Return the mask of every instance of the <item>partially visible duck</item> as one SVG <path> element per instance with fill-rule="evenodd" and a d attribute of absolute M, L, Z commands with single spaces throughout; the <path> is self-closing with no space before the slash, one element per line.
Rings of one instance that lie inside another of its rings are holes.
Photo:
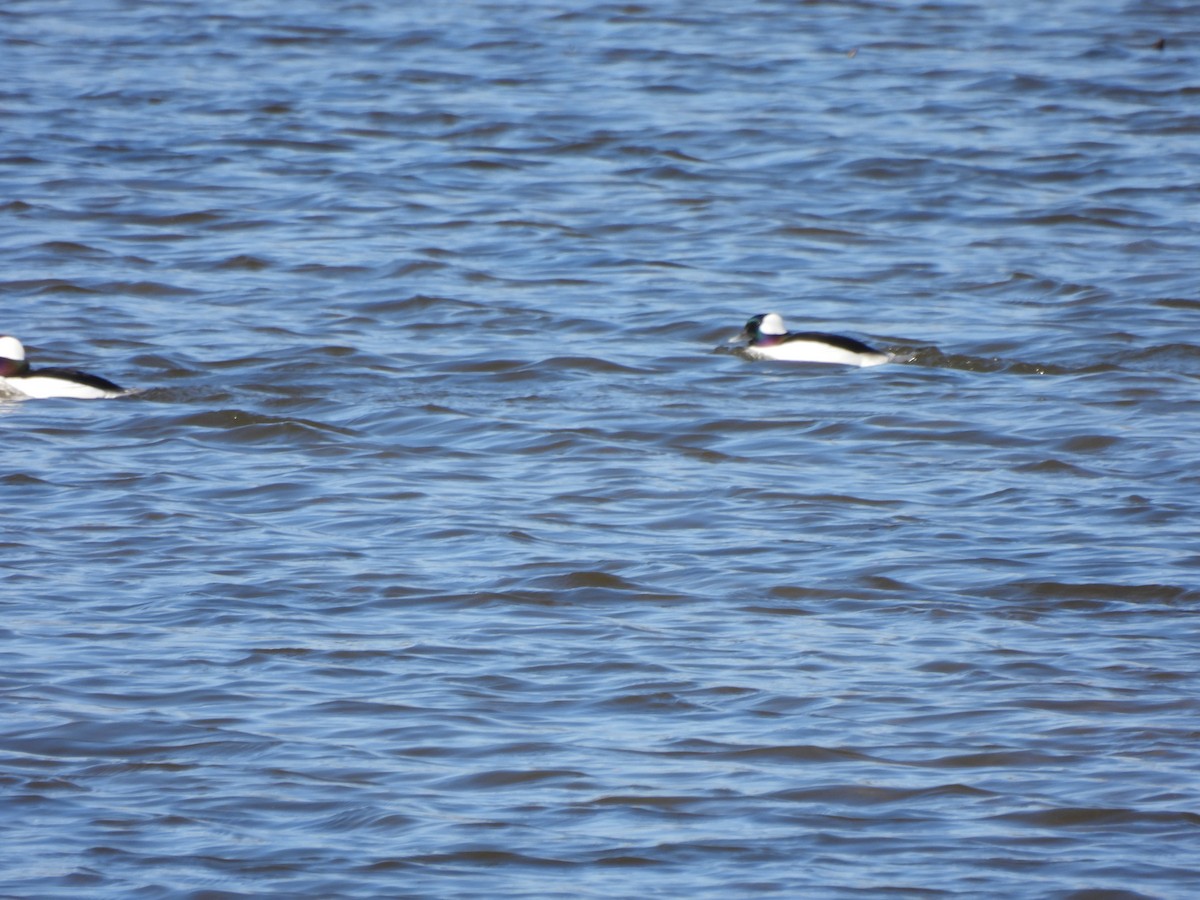
<path fill-rule="evenodd" d="M 733 343 L 749 340 L 743 351 L 750 358 L 791 361 L 839 364 L 863 367 L 879 365 L 893 360 L 892 354 L 877 350 L 862 342 L 845 336 L 816 332 L 788 332 L 780 315 L 776 313 L 754 315 L 747 323 L 742 333 L 729 342 Z"/>
<path fill-rule="evenodd" d="M 123 389 L 107 379 L 72 369 L 54 367 L 33 369 L 26 359 L 24 347 L 17 338 L 5 335 L 0 337 L 0 396 L 7 395 L 22 398 L 62 398 L 93 399 L 114 397 L 124 393 Z"/>

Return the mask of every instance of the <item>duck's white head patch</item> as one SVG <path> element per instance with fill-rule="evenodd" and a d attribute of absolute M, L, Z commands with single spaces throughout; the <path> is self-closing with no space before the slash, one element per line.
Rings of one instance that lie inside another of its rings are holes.
<path fill-rule="evenodd" d="M 782 335 L 788 333 L 782 318 L 778 313 L 768 313 L 763 316 L 758 329 L 761 334 L 770 335 Z"/>
<path fill-rule="evenodd" d="M 25 351 L 23 346 L 19 340 L 12 336 L 4 335 L 0 337 L 0 358 L 17 361 L 25 361 Z"/>

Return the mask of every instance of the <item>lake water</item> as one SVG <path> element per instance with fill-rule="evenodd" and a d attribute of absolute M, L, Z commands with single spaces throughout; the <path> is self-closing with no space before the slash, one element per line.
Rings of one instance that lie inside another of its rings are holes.
<path fill-rule="evenodd" d="M 118 400 L 1 403 L 0 892 L 6 897 L 822 897 L 1189 898 L 1200 881 L 1200 446 L 1200 11 L 1193 2 L 910 2 L 414 3 L 257 0 L 240 4 L 17 1 L 0 10 L 0 332 L 20 336 L 36 364 L 77 366 L 138 390 Z M 746 361 L 725 344 L 751 315 L 774 310 L 796 328 L 848 333 L 898 355 L 873 370 Z"/>

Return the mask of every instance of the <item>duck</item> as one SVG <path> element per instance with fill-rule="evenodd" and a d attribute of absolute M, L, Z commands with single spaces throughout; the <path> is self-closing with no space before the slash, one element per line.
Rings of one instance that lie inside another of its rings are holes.
<path fill-rule="evenodd" d="M 52 367 L 37 369 L 32 368 L 26 358 L 25 348 L 17 338 L 0 334 L 0 396 L 37 399 L 54 398 L 95 399 L 114 397 L 126 393 L 123 388 L 102 377 L 67 368 Z"/>
<path fill-rule="evenodd" d="M 742 351 L 749 358 L 760 359 L 836 364 L 863 367 L 880 365 L 892 361 L 894 355 L 876 349 L 856 339 L 834 334 L 815 332 L 788 332 L 782 317 L 777 312 L 754 315 L 747 323 L 742 333 L 731 339 L 730 343 L 749 341 Z"/>

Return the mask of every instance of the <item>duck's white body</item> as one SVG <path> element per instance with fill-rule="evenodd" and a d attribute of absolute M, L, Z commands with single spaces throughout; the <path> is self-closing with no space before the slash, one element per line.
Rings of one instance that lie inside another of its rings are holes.
<path fill-rule="evenodd" d="M 892 361 L 893 355 L 880 351 L 852 338 L 831 334 L 815 332 L 792 333 L 787 331 L 781 316 L 774 313 L 756 315 L 748 321 L 744 331 L 732 341 L 749 340 L 742 352 L 751 358 L 787 361 L 837 364 L 864 367 L 880 365 Z"/>
<path fill-rule="evenodd" d="M 95 399 L 114 397 L 124 393 L 123 389 L 106 379 L 71 369 L 57 368 L 32 369 L 26 359 L 24 347 L 19 340 L 10 336 L 0 336 L 0 396 L 36 399 L 58 398 Z"/>
<path fill-rule="evenodd" d="M 54 374 L 46 375 L 35 374 L 31 376 L 0 378 L 0 396 L 5 393 L 31 399 L 65 398 L 82 399 L 100 399 L 114 397 L 124 392 L 119 389 L 113 390 L 59 376 Z"/>

